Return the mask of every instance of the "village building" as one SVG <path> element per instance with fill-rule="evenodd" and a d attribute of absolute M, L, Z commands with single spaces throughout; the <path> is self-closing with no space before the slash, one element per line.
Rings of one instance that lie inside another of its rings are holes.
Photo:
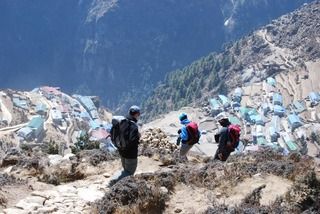
<path fill-rule="evenodd" d="M 60 92 L 60 87 L 54 87 L 44 86 L 40 88 L 40 89 L 42 93 L 46 98 L 50 100 L 56 97 L 61 97 L 62 95 L 61 90 Z"/>
<path fill-rule="evenodd" d="M 51 111 L 51 114 L 52 120 L 55 124 L 60 125 L 62 124 L 63 119 L 61 111 L 55 108 L 54 107 Z"/>
<path fill-rule="evenodd" d="M 223 107 L 226 108 L 230 107 L 230 102 L 229 98 L 224 95 L 218 95 L 219 100 Z"/>
<path fill-rule="evenodd" d="M 33 118 L 32 118 L 30 122 L 28 123 L 27 128 L 28 126 L 31 130 L 32 128 L 33 133 L 33 137 L 36 138 L 40 137 L 42 134 L 44 130 L 44 119 L 42 117 L 38 116 Z"/>
<path fill-rule="evenodd" d="M 213 98 L 214 99 L 210 99 L 209 101 L 211 109 L 211 112 L 212 116 L 215 116 L 222 112 L 222 108 L 220 103 L 217 99 Z"/>
<path fill-rule="evenodd" d="M 35 112 L 39 115 L 43 116 L 46 115 L 47 111 L 47 106 L 44 104 L 41 103 L 37 104 L 35 108 Z"/>
<path fill-rule="evenodd" d="M 293 131 L 298 128 L 302 126 L 303 124 L 300 119 L 296 114 L 290 114 L 288 117 L 288 122 L 291 129 L 291 131 Z"/>
<path fill-rule="evenodd" d="M 282 95 L 278 93 L 274 93 L 272 99 L 273 105 L 277 105 L 282 106 L 283 104 L 283 99 Z"/>

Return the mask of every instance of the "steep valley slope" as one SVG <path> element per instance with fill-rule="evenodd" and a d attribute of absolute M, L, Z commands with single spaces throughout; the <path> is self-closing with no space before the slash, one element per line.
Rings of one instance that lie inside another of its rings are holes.
<path fill-rule="evenodd" d="M 27 0 L 3 0 L 0 4 L 0 24 L 3 32 L 0 36 L 0 64 L 2 77 L 0 81 L 2 88 L 14 88 L 20 90 L 30 89 L 37 85 L 53 85 L 60 86 L 68 93 L 94 94 L 100 96 L 104 104 L 115 109 L 119 106 L 125 107 L 133 102 L 142 101 L 158 81 L 163 79 L 166 73 L 184 66 L 196 59 L 211 52 L 220 50 L 224 43 L 238 38 L 259 27 L 264 25 L 274 18 L 291 11 L 312 0 L 265 0 L 261 1 L 251 0 L 164 0 L 160 1 L 138 0 L 67 0 L 36 0 L 32 4 Z"/>
<path fill-rule="evenodd" d="M 235 87 L 249 85 L 255 82 L 260 82 L 271 76 L 275 76 L 282 82 L 286 82 L 287 73 L 289 73 L 290 78 L 290 83 L 283 85 L 282 90 L 286 96 L 286 99 L 299 98 L 305 98 L 306 94 L 312 91 L 318 91 L 319 83 L 318 69 L 320 43 L 319 35 L 320 27 L 319 22 L 320 16 L 319 9 L 320 5 L 319 1 L 314 1 L 313 3 L 306 5 L 295 11 L 283 16 L 240 40 L 227 47 L 224 52 L 218 54 L 214 53 L 197 61 L 182 69 L 167 75 L 165 81 L 158 86 L 154 91 L 152 96 L 144 102 L 145 111 L 149 113 L 145 115 L 147 119 L 168 111 L 175 110 L 187 105 L 194 103 L 199 104 L 207 102 L 209 98 L 218 92 L 227 96 Z"/>
<path fill-rule="evenodd" d="M 77 214 L 90 213 L 207 213 L 293 213 L 318 214 L 320 209 L 320 89 L 319 81 L 320 57 L 320 24 L 320 1 L 314 1 L 258 30 L 229 46 L 224 53 L 210 55 L 181 70 L 168 75 L 165 82 L 157 88 L 154 94 L 145 104 L 144 113 L 150 121 L 140 126 L 141 136 L 137 172 L 110 187 L 109 182 L 121 169 L 120 157 L 108 139 L 113 114 L 101 105 L 99 97 L 65 93 L 58 87 L 41 86 L 31 91 L 7 90 L 0 91 L 0 213 L 11 214 L 73 213 Z M 214 137 L 219 128 L 215 110 L 227 113 L 230 119 L 241 126 L 241 144 L 225 163 L 212 159 L 217 147 Z M 177 132 L 181 125 L 178 117 L 181 112 L 187 112 L 189 119 L 198 123 L 202 135 L 199 143 L 193 147 L 186 160 L 179 157 L 179 148 L 176 144 Z M 93 7 L 93 15 L 88 17 L 92 22 L 103 17 L 104 13 L 117 1 L 97 1 L 105 7 Z M 208 98 L 220 99 L 219 93 L 226 95 L 227 102 L 220 104 L 216 110 Z M 236 86 L 242 91 L 238 101 L 234 102 Z M 280 102 L 285 111 L 277 113 L 275 102 Z M 301 112 L 292 104 L 296 100 L 303 106 Z M 298 119 L 291 125 L 289 117 L 293 113 Z M 269 127 L 277 128 L 275 141 Z M 282 99 L 275 100 L 273 94 L 282 94 Z M 309 93 L 314 92 L 315 99 Z"/>

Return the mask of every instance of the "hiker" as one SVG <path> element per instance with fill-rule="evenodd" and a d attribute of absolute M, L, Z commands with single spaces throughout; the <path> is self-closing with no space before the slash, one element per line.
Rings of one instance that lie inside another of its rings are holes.
<path fill-rule="evenodd" d="M 215 140 L 218 144 L 218 147 L 216 153 L 214 157 L 215 160 L 226 161 L 230 155 L 230 153 L 234 151 L 237 146 L 239 145 L 239 141 L 241 129 L 238 125 L 233 125 L 229 120 L 226 114 L 224 113 L 220 113 L 216 118 L 216 119 L 222 127 L 222 128 L 216 136 L 215 134 Z"/>
<path fill-rule="evenodd" d="M 109 186 L 111 186 L 123 178 L 134 174 L 136 170 L 138 161 L 137 156 L 138 158 L 138 146 L 140 138 L 140 134 L 138 128 L 137 122 L 140 116 L 140 108 L 137 106 L 131 106 L 127 117 L 114 117 L 112 121 L 112 127 L 110 132 L 111 134 L 111 140 L 118 150 L 121 157 L 121 161 L 123 169 L 120 175 L 116 177 L 111 180 Z"/>
<path fill-rule="evenodd" d="M 186 155 L 191 148 L 192 148 L 194 144 L 199 143 L 199 140 L 201 135 L 199 131 L 198 126 L 195 122 L 191 122 L 188 118 L 187 114 L 186 113 L 182 113 L 179 117 L 180 122 L 183 126 L 182 128 L 178 130 L 179 138 L 178 136 L 177 143 L 178 147 L 180 145 L 180 141 L 182 143 L 180 149 L 180 157 L 186 158 Z"/>

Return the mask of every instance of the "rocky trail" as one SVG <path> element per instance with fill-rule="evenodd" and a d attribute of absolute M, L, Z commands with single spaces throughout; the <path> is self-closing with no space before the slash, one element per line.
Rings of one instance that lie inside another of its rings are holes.
<path fill-rule="evenodd" d="M 113 172 L 117 172 L 121 170 L 121 164 L 119 160 L 115 160 L 104 164 L 100 166 L 97 174 L 93 173 L 94 169 L 88 174 L 94 174 L 84 179 L 56 186 L 39 182 L 33 178 L 28 180 L 26 184 L 9 186 L 1 189 L 3 191 L 8 193 L 12 196 L 8 198 L 7 204 L 8 208 L 2 210 L 3 213 L 11 214 L 28 213 L 91 213 L 91 203 L 102 198 L 109 188 L 107 187 Z M 165 167 L 161 167 L 162 163 L 151 158 L 145 157 L 141 157 L 138 164 L 137 175 L 144 173 L 151 173 L 162 170 L 165 170 Z"/>
<path fill-rule="evenodd" d="M 0 178 L 0 200 L 1 206 L 0 213 L 20 214 L 29 213 L 212 213 L 211 209 L 218 209 L 220 213 L 227 213 L 232 207 L 256 209 L 254 213 L 259 213 L 258 208 L 270 209 L 274 206 L 280 209 L 294 210 L 290 213 L 297 213 L 298 208 L 302 205 L 307 207 L 305 209 L 317 209 L 314 202 L 318 200 L 320 195 L 319 168 L 310 158 L 295 156 L 285 157 L 271 151 L 265 151 L 239 156 L 232 156 L 226 164 L 210 160 L 191 153 L 186 163 L 174 158 L 174 151 L 161 150 L 154 148 L 155 143 L 150 145 L 152 150 L 141 149 L 140 153 L 137 172 L 134 176 L 126 178 L 110 188 L 108 184 L 112 176 L 122 168 L 119 158 L 95 151 L 85 152 L 65 158 L 56 156 L 49 156 L 50 166 L 46 169 L 35 172 L 33 168 L 28 167 L 33 161 L 22 156 L 19 158 L 24 159 L 25 165 L 18 162 L 14 165 L 11 157 L 11 165 L 1 169 Z M 3 160 L 1 165 L 10 163 L 8 158 Z M 279 198 L 283 201 L 281 206 L 276 203 Z M 54 176 L 60 179 L 59 182 L 55 181 Z M 169 156 L 173 158 L 168 161 Z"/>
<path fill-rule="evenodd" d="M 211 191 L 204 188 L 200 188 L 184 185 L 186 184 L 178 184 L 176 187 L 174 192 L 170 198 L 169 202 L 167 203 L 167 207 L 165 212 L 163 212 L 168 214 L 179 213 L 202 213 L 206 211 L 208 204 L 211 204 L 212 198 L 213 200 L 214 195 Z M 192 203 L 189 202 L 192 201 Z"/>

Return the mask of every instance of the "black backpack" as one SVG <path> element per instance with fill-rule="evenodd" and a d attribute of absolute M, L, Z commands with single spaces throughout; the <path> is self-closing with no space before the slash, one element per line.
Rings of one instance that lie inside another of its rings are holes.
<path fill-rule="evenodd" d="M 112 127 L 110 132 L 112 142 L 119 151 L 124 151 L 128 150 L 130 134 L 131 121 L 124 117 L 120 116 L 116 116 L 112 118 Z"/>

